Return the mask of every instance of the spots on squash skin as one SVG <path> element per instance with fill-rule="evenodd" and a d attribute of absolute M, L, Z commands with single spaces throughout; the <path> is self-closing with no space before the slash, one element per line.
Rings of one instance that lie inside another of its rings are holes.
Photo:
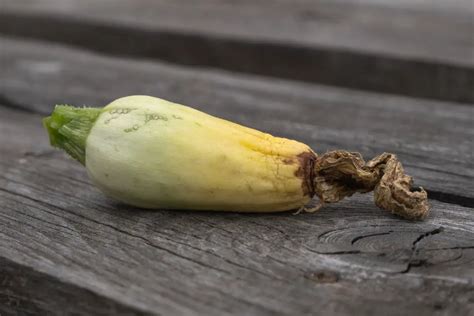
<path fill-rule="evenodd" d="M 145 124 L 151 121 L 155 120 L 159 120 L 168 121 L 168 117 L 164 116 L 166 115 L 156 114 L 146 114 L 145 117 Z"/>
<path fill-rule="evenodd" d="M 134 110 L 136 110 L 137 109 L 127 108 L 115 108 L 107 112 L 110 114 L 127 114 Z"/>
<path fill-rule="evenodd" d="M 163 114 L 155 113 L 151 114 L 146 112 L 144 122 L 142 125 L 136 124 L 129 128 L 124 129 L 124 132 L 128 132 L 127 133 L 135 131 L 152 121 L 162 121 L 166 122 L 169 121 L 169 117 Z M 182 120 L 182 117 L 175 115 L 171 115 L 172 119 Z"/>
<path fill-rule="evenodd" d="M 129 128 L 123 130 L 128 133 L 129 132 L 136 131 L 138 130 L 140 126 L 137 124 L 136 124 L 131 127 L 133 128 Z"/>
<path fill-rule="evenodd" d="M 128 108 L 116 108 L 105 112 L 107 113 L 112 117 L 107 118 L 104 122 L 106 125 L 110 123 L 110 121 L 114 120 L 118 118 L 122 115 L 123 115 L 127 114 L 136 109 Z"/>

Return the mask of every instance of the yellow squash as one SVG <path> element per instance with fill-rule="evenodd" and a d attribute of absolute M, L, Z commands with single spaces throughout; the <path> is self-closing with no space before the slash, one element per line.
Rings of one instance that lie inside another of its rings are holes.
<path fill-rule="evenodd" d="M 394 181 L 383 181 L 386 166 L 395 163 L 398 169 L 399 164 L 394 155 L 380 156 L 367 164 L 357 155 L 341 151 L 332 152 L 319 157 L 305 144 L 292 140 L 281 138 L 214 117 L 189 107 L 148 96 L 129 96 L 117 100 L 102 108 L 76 108 L 69 106 L 57 106 L 51 116 L 44 120 L 52 145 L 63 149 L 83 164 L 95 185 L 108 195 L 125 203 L 145 208 L 212 210 L 252 212 L 269 212 L 301 209 L 317 194 L 322 202 L 335 202 L 355 192 L 380 191 L 378 205 L 402 216 L 419 218 L 425 216 L 427 209 L 426 192 L 410 192 L 406 182 L 393 186 Z M 393 195 L 398 187 L 410 195 L 410 201 L 394 204 Z M 396 171 L 398 180 L 404 175 L 402 169 Z M 387 183 L 393 185 L 386 190 Z"/>

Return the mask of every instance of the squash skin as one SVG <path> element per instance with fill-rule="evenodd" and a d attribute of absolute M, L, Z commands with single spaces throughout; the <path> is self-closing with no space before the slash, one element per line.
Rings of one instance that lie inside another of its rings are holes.
<path fill-rule="evenodd" d="M 145 208 L 207 210 L 252 212 L 275 212 L 301 208 L 309 202 L 314 194 L 312 169 L 317 156 L 307 145 L 296 141 L 277 137 L 212 116 L 186 106 L 147 96 L 130 96 L 116 100 L 104 107 L 87 136 L 85 164 L 88 174 L 96 186 L 109 196 L 128 204 Z"/>

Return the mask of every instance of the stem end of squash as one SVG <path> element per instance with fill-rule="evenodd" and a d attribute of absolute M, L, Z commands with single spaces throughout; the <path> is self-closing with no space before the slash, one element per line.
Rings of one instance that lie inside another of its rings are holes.
<path fill-rule="evenodd" d="M 57 105 L 51 115 L 43 119 L 43 125 L 47 132 L 52 146 L 62 149 L 72 157 L 85 166 L 85 161 L 86 141 L 90 131 L 101 111 L 99 108 L 82 108 L 65 105 Z"/>

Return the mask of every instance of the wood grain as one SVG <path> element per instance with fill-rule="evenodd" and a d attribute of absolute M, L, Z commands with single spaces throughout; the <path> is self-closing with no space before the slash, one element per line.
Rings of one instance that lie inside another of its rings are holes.
<path fill-rule="evenodd" d="M 50 113 L 54 105 L 66 103 L 77 105 L 102 106 L 119 97 L 134 94 L 144 94 L 157 96 L 192 106 L 209 113 L 278 135 L 303 141 L 320 153 L 334 149 L 360 151 L 368 158 L 386 151 L 393 152 L 398 155 L 409 173 L 415 177 L 416 184 L 428 189 L 433 198 L 470 207 L 474 206 L 473 124 L 474 110 L 472 106 L 388 96 L 293 82 L 245 75 L 231 75 L 216 71 L 204 71 L 158 63 L 116 58 L 108 58 L 83 51 L 40 43 L 1 39 L 2 52 L 0 93 L 5 104 L 46 115 Z"/>
<path fill-rule="evenodd" d="M 56 314 L 69 315 L 87 314 L 92 315 L 144 315 L 148 314 L 138 309 L 125 306 L 119 302 L 105 298 L 85 288 L 79 287 L 71 283 L 56 279 L 52 274 L 47 274 L 39 272 L 33 268 L 25 266 L 9 260 L 0 255 L 0 311 L 1 315 L 52 315 Z"/>
<path fill-rule="evenodd" d="M 218 2 L 209 0 L 190 3 L 177 1 L 127 0 L 114 1 L 114 6 L 107 1 L 26 0 L 22 1 L 1 0 L 0 31 L 4 35 L 28 37 L 74 45 L 112 55 L 158 59 L 181 64 L 210 67 L 354 88 L 463 102 L 474 102 L 474 41 L 472 35 L 474 13 L 470 1 L 451 1 L 447 4 L 418 1 L 413 2 L 363 1 L 260 1 Z"/>
<path fill-rule="evenodd" d="M 91 185 L 82 166 L 49 147 L 43 133 L 39 115 L 0 106 L 0 258 L 8 260 L 4 282 L 22 282 L 9 281 L 23 269 L 40 276 L 31 278 L 26 271 L 28 282 L 57 282 L 37 292 L 11 285 L 0 290 L 0 298 L 13 303 L 0 304 L 0 312 L 8 311 L 14 303 L 16 311 L 35 311 L 56 313 L 74 310 L 84 314 L 80 301 L 59 300 L 51 296 L 66 291 L 69 297 L 77 297 L 103 303 L 101 310 L 91 310 L 91 314 L 122 312 L 193 315 L 227 315 L 236 314 L 259 315 L 329 314 L 348 315 L 355 313 L 373 315 L 467 315 L 474 307 L 474 214 L 472 209 L 434 201 L 432 213 L 425 222 L 409 222 L 396 218 L 374 207 L 369 196 L 356 196 L 339 204 L 326 207 L 318 213 L 294 215 L 287 213 L 269 215 L 173 211 L 146 211 L 118 204 L 106 198 Z M 39 302 L 32 309 L 30 301 Z"/>

